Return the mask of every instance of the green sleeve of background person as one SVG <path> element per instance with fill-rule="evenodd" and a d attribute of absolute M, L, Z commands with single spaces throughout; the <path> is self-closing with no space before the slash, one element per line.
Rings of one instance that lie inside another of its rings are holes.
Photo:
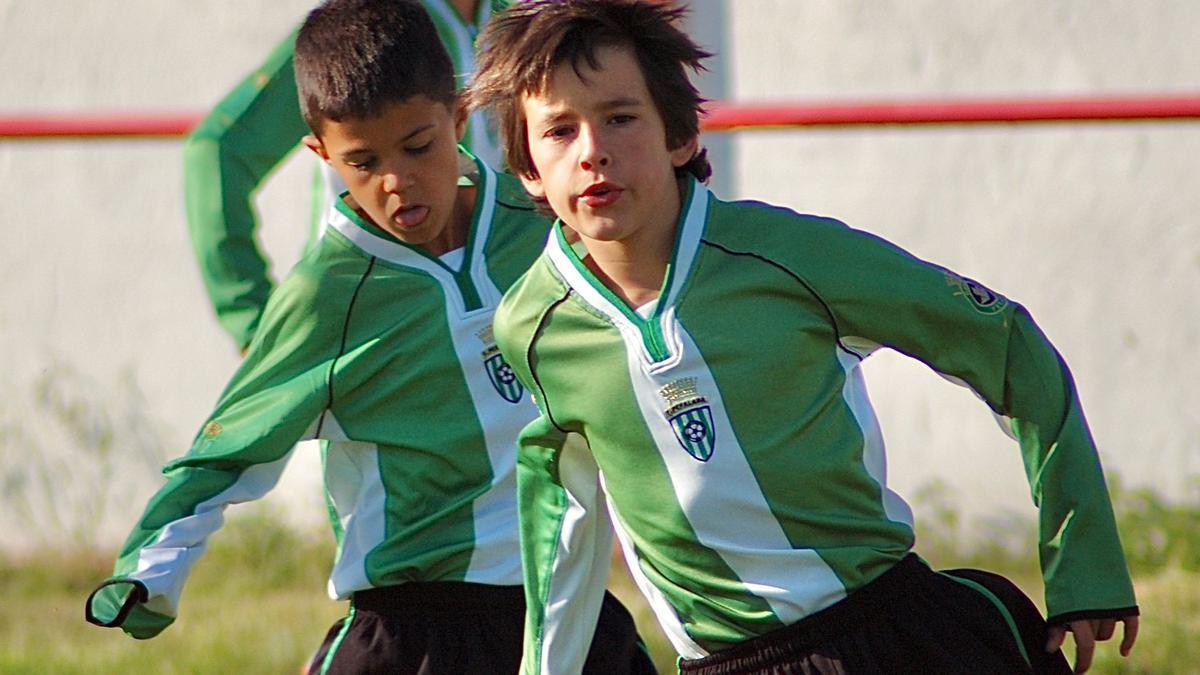
<path fill-rule="evenodd" d="M 256 330 L 273 285 L 267 262 L 256 240 L 258 218 L 253 201 L 260 184 L 290 153 L 308 131 L 299 111 L 292 57 L 295 38 L 294 33 L 272 51 L 267 61 L 227 96 L 195 129 L 184 146 L 185 199 L 188 227 L 203 279 L 221 325 L 244 350 Z"/>
<path fill-rule="evenodd" d="M 1025 308 L 971 280 L 940 267 L 920 261 L 889 243 L 830 220 L 808 219 L 801 246 L 780 247 L 778 251 L 820 251 L 821 264 L 804 263 L 798 258 L 784 263 L 813 287 L 828 305 L 840 339 L 853 349 L 854 338 L 862 338 L 918 359 L 938 372 L 966 383 L 1000 417 L 1005 418 L 1020 447 L 1033 501 L 1038 507 L 1039 546 L 1049 617 L 1134 607 L 1136 603 L 1099 458 L 1069 368 Z"/>

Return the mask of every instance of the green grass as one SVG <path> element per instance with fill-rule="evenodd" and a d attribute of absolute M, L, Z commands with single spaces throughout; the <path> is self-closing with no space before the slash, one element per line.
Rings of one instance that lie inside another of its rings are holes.
<path fill-rule="evenodd" d="M 0 562 L 0 672 L 8 674 L 80 674 L 135 673 L 190 674 L 233 672 L 242 673 L 299 673 L 308 656 L 318 647 L 328 627 L 345 612 L 345 604 L 329 600 L 324 591 L 332 550 L 327 532 L 303 538 L 263 516 L 233 519 L 213 540 L 212 548 L 197 565 L 181 600 L 181 617 L 154 640 L 135 640 L 114 629 L 102 629 L 85 623 L 83 616 L 84 600 L 97 583 L 110 574 L 114 553 L 90 551 L 63 551 L 40 554 L 38 558 Z"/>
<path fill-rule="evenodd" d="M 333 547 L 326 531 L 302 535 L 280 525 L 262 510 L 230 518 L 196 568 L 181 599 L 181 615 L 175 624 L 153 640 L 135 641 L 117 630 L 92 627 L 83 621 L 83 599 L 109 572 L 114 553 L 89 549 L 43 552 L 35 559 L 0 559 L 0 672 L 8 674 L 206 673 L 298 673 L 329 627 L 346 610 L 345 604 L 328 600 L 324 587 Z M 1200 673 L 1200 529 L 1200 504 L 1171 504 L 1147 490 L 1127 491 L 1114 483 L 1114 499 L 1143 614 L 1141 633 L 1132 656 L 1122 659 L 1113 641 L 1100 645 L 1092 672 L 1100 674 L 1134 673 L 1175 674 Z M 977 566 L 1007 575 L 1040 604 L 1043 590 L 1032 550 L 1032 525 L 1004 515 L 967 528 L 945 493 L 936 484 L 914 501 L 923 515 L 917 550 L 937 568 Z M 610 587 L 630 608 L 662 673 L 674 672 L 675 657 L 617 557 Z M 961 534 L 967 530 L 988 532 L 987 541 L 973 541 Z"/>

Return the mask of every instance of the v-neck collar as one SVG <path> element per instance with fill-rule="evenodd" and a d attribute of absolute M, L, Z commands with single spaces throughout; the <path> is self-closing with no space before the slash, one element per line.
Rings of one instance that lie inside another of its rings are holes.
<path fill-rule="evenodd" d="M 618 297 L 591 272 L 566 238 L 562 221 L 556 221 L 553 232 L 547 243 L 546 252 L 551 262 L 571 288 L 587 303 L 609 318 L 622 330 L 636 331 L 641 339 L 644 358 L 659 367 L 673 361 L 679 351 L 668 327 L 674 316 L 674 307 L 694 261 L 706 221 L 709 191 L 695 179 L 689 178 L 676 227 L 673 248 L 656 304 L 648 316 L 644 317 Z"/>
<path fill-rule="evenodd" d="M 393 264 L 418 269 L 453 287 L 455 299 L 464 313 L 495 305 L 500 295 L 487 273 L 484 247 L 489 237 L 496 203 L 497 178 L 493 170 L 460 146 L 459 151 L 467 166 L 474 166 L 478 176 L 475 202 L 467 235 L 462 264 L 455 270 L 422 247 L 406 244 L 372 223 L 366 221 L 341 198 L 335 200 L 335 210 L 331 211 L 329 227 L 337 231 L 353 244 L 368 254 Z"/>

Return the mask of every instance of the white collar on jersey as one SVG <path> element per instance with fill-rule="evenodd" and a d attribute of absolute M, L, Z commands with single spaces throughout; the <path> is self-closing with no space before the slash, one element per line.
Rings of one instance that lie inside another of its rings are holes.
<path fill-rule="evenodd" d="M 652 307 L 648 307 L 646 315 L 639 314 L 599 281 L 586 267 L 563 235 L 561 222 L 556 223 L 545 249 L 545 255 L 571 289 L 585 302 L 609 318 L 626 337 L 639 336 L 641 345 L 640 356 L 648 372 L 656 372 L 674 367 L 682 356 L 678 333 L 674 328 L 675 305 L 689 275 L 706 225 L 709 191 L 695 179 L 689 178 L 676 230 L 675 245 L 658 300 Z"/>
<path fill-rule="evenodd" d="M 706 225 L 709 191 L 704 185 L 689 177 L 685 196 L 677 225 L 675 243 L 664 284 L 651 318 L 660 316 L 666 308 L 673 306 L 682 289 L 695 258 Z M 627 322 L 637 315 L 627 304 L 618 298 L 586 268 L 563 234 L 561 219 L 555 225 L 545 247 L 545 254 L 568 285 L 588 303 L 615 321 Z"/>
<path fill-rule="evenodd" d="M 337 231 L 368 254 L 394 263 L 424 269 L 427 261 L 435 261 L 436 257 L 421 249 L 390 239 L 381 237 L 367 230 L 360 222 L 360 216 L 352 211 L 343 199 L 347 193 L 343 193 L 334 203 L 327 214 L 328 227 Z M 475 261 L 482 259 L 482 252 L 490 231 L 496 203 L 497 177 L 494 171 L 483 162 L 475 158 L 464 148 L 460 147 L 460 175 L 477 172 L 477 191 L 473 219 L 468 232 L 468 260 Z"/>

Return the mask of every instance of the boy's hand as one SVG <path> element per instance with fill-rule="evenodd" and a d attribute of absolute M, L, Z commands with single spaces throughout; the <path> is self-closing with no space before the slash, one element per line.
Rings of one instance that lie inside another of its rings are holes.
<path fill-rule="evenodd" d="M 1073 633 L 1076 646 L 1075 673 L 1085 673 L 1090 668 L 1093 659 L 1096 641 L 1104 641 L 1110 639 L 1114 633 L 1117 620 L 1124 624 L 1122 642 L 1120 646 L 1121 656 L 1128 656 L 1132 649 L 1138 633 L 1139 624 L 1137 615 L 1131 615 L 1117 619 L 1076 620 L 1064 625 L 1050 626 L 1046 651 L 1051 654 L 1061 648 L 1068 630 Z"/>

